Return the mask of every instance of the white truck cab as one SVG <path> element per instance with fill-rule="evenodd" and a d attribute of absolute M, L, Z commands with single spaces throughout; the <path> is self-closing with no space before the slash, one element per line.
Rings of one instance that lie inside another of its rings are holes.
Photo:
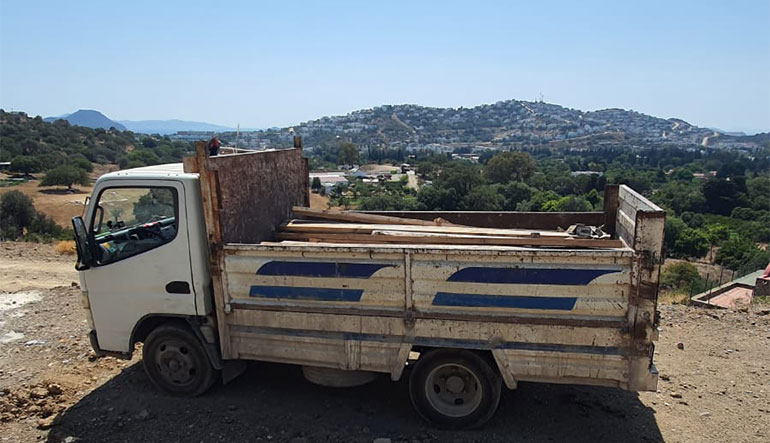
<path fill-rule="evenodd" d="M 164 317 L 204 317 L 212 313 L 211 290 L 208 263 L 208 249 L 203 222 L 198 174 L 184 173 L 180 163 L 145 167 L 109 173 L 97 179 L 89 204 L 84 213 L 85 228 L 92 239 L 92 262 L 86 267 L 80 266 L 80 279 L 84 303 L 88 307 L 92 343 L 97 352 L 129 356 L 135 342 L 144 340 L 148 331 L 142 329 Z"/>

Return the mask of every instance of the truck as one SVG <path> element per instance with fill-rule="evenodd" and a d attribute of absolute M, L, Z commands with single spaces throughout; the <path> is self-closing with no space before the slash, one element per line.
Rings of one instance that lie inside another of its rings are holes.
<path fill-rule="evenodd" d="M 503 386 L 514 390 L 521 381 L 606 386 L 635 391 L 656 390 L 658 373 L 653 363 L 654 343 L 658 336 L 657 295 L 665 211 L 625 185 L 606 186 L 602 211 L 568 213 L 498 212 L 379 212 L 381 216 L 422 220 L 443 220 L 460 226 L 531 231 L 534 244 L 542 232 L 563 230 L 572 225 L 598 226 L 612 239 L 609 247 L 533 246 L 443 243 L 437 240 L 393 244 L 356 239 L 342 242 L 281 240 L 276 232 L 292 215 L 293 206 L 309 206 L 308 166 L 297 139 L 294 147 L 208 157 L 202 143 L 182 164 L 157 165 L 108 173 L 98 178 L 82 216 L 73 218 L 83 305 L 86 311 L 91 345 L 97 354 L 129 359 L 141 342 L 143 365 L 150 380 L 162 390 L 180 396 L 199 396 L 219 380 L 226 383 L 238 375 L 250 360 L 300 365 L 309 381 L 336 386 L 354 386 L 386 373 L 395 382 L 406 376 L 415 411 L 431 423 L 446 428 L 480 427 L 495 413 Z"/>

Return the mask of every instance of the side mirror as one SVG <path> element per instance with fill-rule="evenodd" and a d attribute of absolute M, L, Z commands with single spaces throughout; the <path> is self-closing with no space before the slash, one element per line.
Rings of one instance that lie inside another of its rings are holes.
<path fill-rule="evenodd" d="M 77 259 L 76 270 L 82 270 L 89 269 L 93 262 L 93 256 L 88 233 L 83 220 L 80 216 L 72 217 L 72 223 L 75 236 L 76 249 L 77 253 Z"/>

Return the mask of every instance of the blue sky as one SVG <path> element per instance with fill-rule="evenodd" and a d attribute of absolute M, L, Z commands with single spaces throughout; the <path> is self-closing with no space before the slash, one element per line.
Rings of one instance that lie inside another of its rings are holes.
<path fill-rule="evenodd" d="M 334 115 L 384 104 L 412 103 L 429 106 L 471 106 L 508 99 L 535 100 L 542 91 L 545 101 L 583 110 L 620 107 L 663 117 L 678 117 L 698 125 L 733 130 L 770 131 L 770 1 L 632 2 L 551 1 L 527 2 L 444 1 L 378 2 L 249 2 L 99 1 L 53 2 L 0 0 L 0 107 L 47 116 L 72 112 L 80 108 L 97 109 L 114 119 L 186 119 L 242 127 L 284 126 L 327 115 Z"/>

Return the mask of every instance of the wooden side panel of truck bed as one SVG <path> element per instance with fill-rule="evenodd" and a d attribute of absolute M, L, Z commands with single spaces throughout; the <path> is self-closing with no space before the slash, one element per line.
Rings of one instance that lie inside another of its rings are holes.
<path fill-rule="evenodd" d="M 633 250 L 628 249 L 600 251 L 551 251 L 504 248 L 431 247 L 427 248 L 321 245 L 283 246 L 227 245 L 224 250 L 227 302 L 230 358 L 244 358 L 356 370 L 386 372 L 398 379 L 411 349 L 438 347 L 491 350 L 510 388 L 519 380 L 581 383 L 628 387 L 633 353 L 627 320 Z"/>

